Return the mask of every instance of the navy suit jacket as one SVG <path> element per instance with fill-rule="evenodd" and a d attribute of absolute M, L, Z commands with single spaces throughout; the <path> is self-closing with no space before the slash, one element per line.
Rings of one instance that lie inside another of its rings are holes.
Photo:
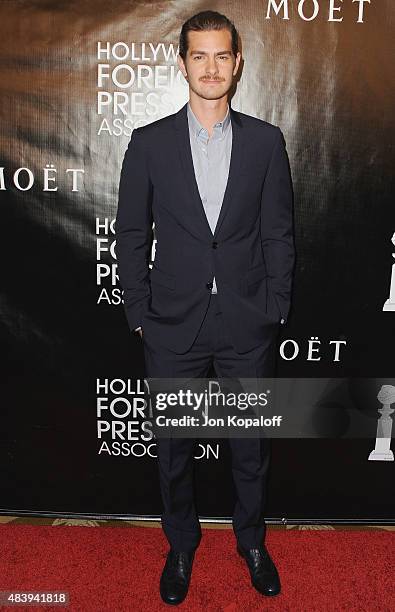
<path fill-rule="evenodd" d="M 178 112 L 134 130 L 124 156 L 119 185 L 119 200 L 115 228 L 118 271 L 128 323 L 131 331 L 141 324 L 146 339 L 160 344 L 177 353 L 184 353 L 190 348 L 197 334 L 208 306 L 214 275 L 216 279 L 221 309 L 236 351 L 242 353 L 271 341 L 282 317 L 286 320 L 289 313 L 294 262 L 293 195 L 291 175 L 283 135 L 278 127 L 230 108 L 233 138 L 228 180 L 217 224 L 213 235 L 205 214 L 194 172 L 187 117 L 187 103 Z M 152 270 L 149 266 L 153 235 L 153 221 L 155 226 L 156 249 Z"/>

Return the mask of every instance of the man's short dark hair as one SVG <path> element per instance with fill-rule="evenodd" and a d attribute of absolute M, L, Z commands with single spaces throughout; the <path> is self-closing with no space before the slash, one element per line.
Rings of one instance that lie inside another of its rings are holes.
<path fill-rule="evenodd" d="M 238 50 L 238 33 L 232 21 L 230 20 L 224 15 L 215 11 L 208 10 L 206 11 L 202 11 L 188 19 L 183 25 L 181 29 L 179 41 L 179 54 L 184 61 L 186 57 L 188 48 L 188 40 L 187 33 L 190 31 L 203 31 L 227 29 L 231 33 L 232 43 L 232 51 L 235 57 L 236 57 Z"/>

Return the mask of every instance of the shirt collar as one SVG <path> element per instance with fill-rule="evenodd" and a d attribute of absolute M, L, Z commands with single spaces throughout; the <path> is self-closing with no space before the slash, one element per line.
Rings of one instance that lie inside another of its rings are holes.
<path fill-rule="evenodd" d="M 191 108 L 189 101 L 188 100 L 187 107 L 187 112 L 189 125 L 192 129 L 196 137 L 198 137 L 201 131 L 205 129 L 200 123 Z M 223 136 L 231 120 L 230 116 L 229 103 L 227 106 L 227 111 L 225 117 L 220 121 L 215 123 L 213 127 L 220 133 L 221 137 Z"/>

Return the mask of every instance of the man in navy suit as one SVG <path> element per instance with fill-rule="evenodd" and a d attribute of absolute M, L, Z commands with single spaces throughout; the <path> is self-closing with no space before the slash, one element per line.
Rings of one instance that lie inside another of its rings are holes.
<path fill-rule="evenodd" d="M 212 364 L 220 377 L 269 377 L 274 375 L 277 334 L 289 313 L 294 262 L 293 200 L 289 163 L 281 130 L 270 123 L 236 111 L 230 107 L 228 100 L 239 66 L 238 34 L 232 22 L 216 11 L 204 11 L 192 17 L 183 25 L 180 36 L 178 64 L 189 85 L 189 101 L 176 113 L 134 130 L 122 166 L 116 227 L 116 253 L 128 324 L 143 340 L 146 376 L 160 378 L 205 378 Z M 195 551 L 202 536 L 193 498 L 193 439 L 161 439 L 157 439 L 160 482 L 164 508 L 162 525 L 170 547 L 160 582 L 161 599 L 170 604 L 179 604 L 187 595 Z M 269 453 L 268 439 L 231 439 L 232 471 L 237 497 L 232 521 L 238 550 L 246 561 L 254 587 L 262 594 L 274 595 L 280 592 L 279 575 L 264 543 L 266 528 L 263 514 Z M 149 267 L 154 221 L 157 244 L 152 271 Z"/>

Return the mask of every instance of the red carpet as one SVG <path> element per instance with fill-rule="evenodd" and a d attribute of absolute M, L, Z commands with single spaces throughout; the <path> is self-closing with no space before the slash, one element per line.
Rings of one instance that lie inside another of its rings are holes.
<path fill-rule="evenodd" d="M 395 533 L 382 531 L 274 530 L 268 528 L 266 544 L 279 570 L 283 591 L 279 596 L 272 598 L 261 596 L 252 588 L 244 561 L 236 554 L 233 531 L 204 529 L 202 542 L 196 554 L 190 589 L 187 599 L 177 609 L 195 612 L 249 612 L 257 610 L 277 610 L 283 612 L 346 611 L 387 612 L 395 610 Z M 0 590 L 64 590 L 70 593 L 70 611 L 150 612 L 173 609 L 161 602 L 157 586 L 168 546 L 160 528 L 117 527 L 43 526 L 5 524 L 0 526 Z M 23 608 L 31 611 L 36 609 L 57 610 L 65 608 L 48 606 Z M 1 610 L 22 610 L 22 607 L 7 607 Z"/>

